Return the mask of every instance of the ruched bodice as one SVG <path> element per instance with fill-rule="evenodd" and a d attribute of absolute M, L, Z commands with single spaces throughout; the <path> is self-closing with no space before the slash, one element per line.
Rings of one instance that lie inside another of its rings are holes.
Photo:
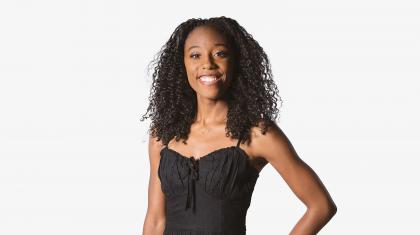
<path fill-rule="evenodd" d="M 259 176 L 258 170 L 252 165 L 249 157 L 239 145 L 239 140 L 237 145 L 218 149 L 198 159 L 184 156 L 176 151 L 165 146 L 160 153 L 161 157 L 158 170 L 158 174 L 166 201 L 166 223 L 164 235 L 203 235 L 208 234 L 239 235 L 246 234 L 246 214 L 250 204 L 254 187 Z"/>

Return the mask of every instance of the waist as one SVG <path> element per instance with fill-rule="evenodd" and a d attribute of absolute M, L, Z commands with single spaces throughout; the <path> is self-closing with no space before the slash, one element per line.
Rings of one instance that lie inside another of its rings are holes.
<path fill-rule="evenodd" d="M 179 232 L 188 231 L 190 232 L 185 234 L 231 234 L 236 235 L 241 234 L 245 234 L 246 226 L 245 224 L 247 211 L 250 204 L 250 199 L 246 197 L 242 198 L 218 198 L 197 189 L 194 205 L 194 207 L 187 208 L 185 207 L 187 198 L 186 198 L 185 194 L 173 195 L 166 198 L 166 228 L 170 231 Z"/>

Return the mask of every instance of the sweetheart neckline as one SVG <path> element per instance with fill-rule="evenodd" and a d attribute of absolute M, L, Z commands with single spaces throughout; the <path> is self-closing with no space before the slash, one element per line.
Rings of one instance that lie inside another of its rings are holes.
<path fill-rule="evenodd" d="M 197 159 L 196 160 L 193 156 L 189 157 L 186 156 L 173 149 L 169 148 L 166 146 L 160 150 L 160 156 L 162 156 L 163 149 L 174 153 L 176 153 L 174 154 L 180 157 L 185 159 L 183 160 L 187 160 L 192 157 L 193 159 L 194 160 L 199 162 L 199 161 L 203 160 L 203 161 L 208 158 L 213 157 L 218 152 L 220 152 L 224 150 L 233 149 L 238 149 L 243 155 L 247 160 L 249 162 L 249 166 L 253 169 L 256 174 L 259 175 L 260 172 L 259 171 L 256 167 L 251 164 L 251 158 L 243 149 L 238 146 L 229 146 L 220 148 L 212 151 L 208 153 Z"/>
<path fill-rule="evenodd" d="M 173 152 L 180 156 L 185 158 L 189 158 L 193 157 L 194 160 L 197 161 L 199 161 L 209 157 L 220 151 L 225 150 L 232 148 L 236 148 L 238 146 L 229 146 L 220 148 L 212 151 L 198 158 L 194 158 L 195 157 L 193 156 L 188 157 L 184 155 L 173 149 L 169 148 L 166 145 L 161 151 L 161 152 L 165 149 Z M 247 157 L 249 158 L 248 155 Z"/>

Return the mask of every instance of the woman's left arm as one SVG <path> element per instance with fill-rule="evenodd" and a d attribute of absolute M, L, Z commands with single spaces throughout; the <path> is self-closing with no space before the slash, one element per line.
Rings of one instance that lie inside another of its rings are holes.
<path fill-rule="evenodd" d="M 293 228 L 289 235 L 310 235 L 317 234 L 335 214 L 337 210 L 336 206 L 324 185 L 316 174 L 304 161 L 300 159 L 289 140 L 280 128 L 273 122 L 264 135 L 259 132 L 253 132 L 252 145 L 252 149 L 253 155 L 262 157 L 272 165 L 285 181 L 297 197 L 306 205 L 307 209 L 304 214 Z"/>

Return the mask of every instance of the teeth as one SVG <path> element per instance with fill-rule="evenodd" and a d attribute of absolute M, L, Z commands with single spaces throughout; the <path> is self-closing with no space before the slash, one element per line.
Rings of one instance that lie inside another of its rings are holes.
<path fill-rule="evenodd" d="M 201 75 L 200 80 L 205 81 L 210 81 L 208 82 L 216 80 L 217 78 L 213 76 L 202 76 Z"/>

